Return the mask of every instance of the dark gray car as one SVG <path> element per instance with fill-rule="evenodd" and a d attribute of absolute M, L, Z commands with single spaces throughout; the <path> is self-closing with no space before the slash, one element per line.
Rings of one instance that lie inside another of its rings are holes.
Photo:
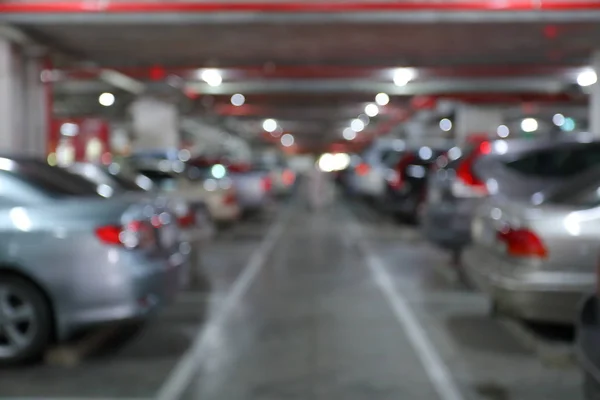
<path fill-rule="evenodd" d="M 438 159 L 436 170 L 430 176 L 428 184 L 428 194 L 423 217 L 423 227 L 425 235 L 429 240 L 443 247 L 457 252 L 470 242 L 472 214 L 483 198 L 490 196 L 498 196 L 516 199 L 528 199 L 537 192 L 564 181 L 589 168 L 600 165 L 600 142 L 590 140 L 589 136 L 573 135 L 566 139 L 554 140 L 529 140 L 525 139 L 486 141 L 471 144 L 463 148 L 451 148 L 446 155 Z"/>

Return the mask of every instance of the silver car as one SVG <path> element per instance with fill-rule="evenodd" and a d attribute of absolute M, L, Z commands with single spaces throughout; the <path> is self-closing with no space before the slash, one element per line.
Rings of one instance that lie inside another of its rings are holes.
<path fill-rule="evenodd" d="M 115 196 L 139 194 L 140 199 L 146 198 L 151 199 L 159 196 L 166 200 L 168 210 L 176 216 L 183 235 L 183 241 L 193 241 L 210 238 L 214 235 L 215 227 L 208 209 L 204 202 L 197 199 L 193 201 L 189 199 L 185 199 L 177 193 L 161 191 L 150 178 L 133 170 L 129 170 L 124 163 L 114 163 L 107 165 L 99 165 L 87 163 L 75 163 L 68 167 L 69 171 L 81 176 L 99 186 L 103 185 L 113 191 Z"/>
<path fill-rule="evenodd" d="M 64 340 L 82 329 L 112 322 L 146 318 L 174 297 L 184 282 L 189 246 L 178 241 L 179 233 L 173 217 L 164 211 L 163 205 L 150 202 L 141 203 L 126 196 L 108 199 L 105 187 L 96 185 L 78 176 L 40 161 L 0 157 L 0 363 L 21 362 L 37 358 L 53 340 Z"/>
<path fill-rule="evenodd" d="M 526 199 L 535 193 L 548 187 L 568 180 L 577 174 L 600 163 L 600 142 L 591 142 L 587 135 L 573 136 L 567 139 L 557 140 L 529 140 L 525 139 L 486 141 L 470 144 L 463 148 L 456 147 L 449 150 L 446 155 L 438 158 L 436 171 L 430 174 L 422 223 L 425 236 L 431 241 L 447 249 L 458 252 L 471 240 L 471 223 L 473 212 L 481 200 L 489 196 L 499 196 L 518 199 Z"/>
<path fill-rule="evenodd" d="M 491 198 L 478 208 L 473 219 L 473 244 L 465 250 L 463 260 L 468 275 L 490 294 L 496 311 L 523 319 L 573 324 L 577 313 L 577 307 L 584 295 L 593 291 L 595 286 L 595 272 L 598 254 L 600 231 L 600 170 L 593 169 L 572 181 L 533 195 L 531 201 Z"/>

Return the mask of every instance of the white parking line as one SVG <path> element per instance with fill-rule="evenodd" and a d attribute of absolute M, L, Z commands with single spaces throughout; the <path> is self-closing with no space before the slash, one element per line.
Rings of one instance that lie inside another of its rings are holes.
<path fill-rule="evenodd" d="M 390 275 L 387 270 L 384 263 L 369 246 L 361 228 L 353 217 L 350 228 L 364 257 L 373 278 L 392 309 L 399 323 L 407 335 L 408 339 L 418 356 L 430 380 L 441 400 L 465 400 L 445 364 L 428 337 L 425 330 L 416 317 L 408 302 L 397 290 Z"/>
<path fill-rule="evenodd" d="M 155 396 L 156 400 L 175 400 L 181 397 L 190 384 L 196 372 L 203 361 L 203 355 L 207 351 L 214 336 L 219 330 L 240 301 L 262 268 L 275 244 L 280 238 L 286 222 L 293 207 L 289 206 L 270 228 L 260 245 L 252 255 L 226 296 L 222 305 L 206 323 L 195 338 L 191 346 L 172 371 Z"/>

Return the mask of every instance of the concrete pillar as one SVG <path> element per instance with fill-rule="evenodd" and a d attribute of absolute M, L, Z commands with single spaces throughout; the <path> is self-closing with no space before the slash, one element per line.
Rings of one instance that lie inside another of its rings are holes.
<path fill-rule="evenodd" d="M 476 134 L 487 134 L 492 137 L 495 136 L 497 129 L 503 122 L 503 118 L 501 110 L 496 108 L 479 107 L 467 105 L 461 105 L 456 109 L 454 128 L 455 135 L 457 144 L 462 144 L 470 136 Z"/>
<path fill-rule="evenodd" d="M 40 77 L 41 67 L 41 59 L 28 56 L 24 49 L 6 40 L 0 39 L 0 153 L 14 153 L 38 156 L 44 156 L 46 150 L 48 111 L 46 105 L 47 100 Z"/>
<path fill-rule="evenodd" d="M 595 135 L 600 135 L 600 82 L 598 81 L 589 87 L 589 132 Z M 598 76 L 600 76 L 600 51 L 597 51 L 592 57 L 591 63 L 593 68 Z"/>
<path fill-rule="evenodd" d="M 159 99 L 147 96 L 138 98 L 131 106 L 130 111 L 132 119 L 133 136 L 132 151 L 142 151 L 161 150 L 179 148 L 180 144 L 179 123 L 179 113 L 175 104 L 172 104 Z"/>

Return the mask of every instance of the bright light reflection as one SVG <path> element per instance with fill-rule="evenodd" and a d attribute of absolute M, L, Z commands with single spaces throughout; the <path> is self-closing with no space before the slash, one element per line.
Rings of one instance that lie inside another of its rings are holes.
<path fill-rule="evenodd" d="M 105 184 L 102 184 L 98 186 L 96 190 L 99 195 L 103 197 L 108 198 L 112 196 L 114 192 L 114 190 L 109 186 Z"/>
<path fill-rule="evenodd" d="M 521 129 L 525 132 L 535 132 L 538 128 L 538 123 L 536 119 L 532 118 L 526 118 L 522 120 L 521 125 Z"/>
<path fill-rule="evenodd" d="M 204 182 L 203 186 L 205 190 L 210 191 L 214 191 L 218 188 L 218 184 L 216 180 L 214 179 L 208 179 Z"/>
<path fill-rule="evenodd" d="M 232 95 L 231 100 L 231 104 L 235 106 L 242 106 L 245 102 L 245 96 L 241 94 L 237 93 L 237 94 Z"/>
<path fill-rule="evenodd" d="M 563 126 L 565 122 L 565 118 L 563 114 L 558 113 L 553 116 L 552 120 L 554 124 L 555 125 L 559 127 Z"/>
<path fill-rule="evenodd" d="M 211 173 L 214 178 L 219 179 L 225 177 L 226 173 L 226 169 L 223 165 L 219 164 L 215 164 L 211 169 Z"/>
<path fill-rule="evenodd" d="M 363 130 L 364 130 L 365 125 L 364 122 L 359 119 L 355 119 L 351 121 L 350 128 L 356 132 L 360 132 Z"/>
<path fill-rule="evenodd" d="M 105 92 L 106 93 L 102 93 L 99 97 L 98 100 L 101 105 L 106 107 L 111 106 L 114 104 L 115 100 L 115 96 L 111 93 Z"/>
<path fill-rule="evenodd" d="M 28 215 L 27 211 L 21 207 L 14 207 L 9 212 L 9 217 L 14 226 L 18 229 L 22 231 L 27 232 L 31 230 L 32 224 L 31 220 Z"/>
<path fill-rule="evenodd" d="M 263 129 L 268 132 L 274 132 L 277 128 L 278 127 L 277 122 L 273 119 L 266 119 L 263 123 Z"/>
<path fill-rule="evenodd" d="M 446 132 L 451 130 L 452 128 L 452 123 L 448 118 L 444 118 L 440 120 L 439 125 L 439 126 L 441 130 Z"/>
<path fill-rule="evenodd" d="M 376 103 L 380 106 L 384 106 L 388 104 L 390 100 L 389 96 L 385 93 L 378 93 L 375 98 Z"/>
<path fill-rule="evenodd" d="M 499 125 L 497 129 L 497 135 L 502 138 L 504 138 L 508 137 L 510 133 L 509 128 L 505 125 Z"/>
<path fill-rule="evenodd" d="M 424 160 L 430 160 L 433 154 L 432 149 L 426 146 L 422 147 L 421 147 L 418 152 L 420 158 Z"/>
<path fill-rule="evenodd" d="M 499 140 L 494 142 L 494 150 L 499 154 L 505 154 L 508 150 L 508 145 L 506 141 L 502 140 Z"/>
<path fill-rule="evenodd" d="M 202 80 L 203 80 L 209 85 L 214 87 L 219 86 L 222 82 L 222 77 L 219 71 L 215 69 L 203 69 L 200 76 Z"/>
<path fill-rule="evenodd" d="M 462 156 L 462 152 L 460 148 L 458 147 L 454 147 L 450 149 L 449 149 L 447 154 L 449 159 L 451 160 L 455 160 L 461 157 Z"/>
<path fill-rule="evenodd" d="M 394 79 L 394 83 L 398 86 L 404 86 L 413 79 L 414 79 L 415 75 L 415 74 L 413 70 L 409 68 L 400 68 L 395 71 L 393 81 Z"/>
<path fill-rule="evenodd" d="M 585 87 L 590 86 L 596 83 L 597 81 L 597 75 L 595 71 L 593 69 L 589 68 L 584 70 L 580 72 L 577 78 L 577 82 L 580 86 Z"/>
<path fill-rule="evenodd" d="M 348 127 L 343 130 L 343 135 L 344 139 L 349 140 L 354 140 L 356 137 L 357 136 L 355 131 L 351 128 Z"/>
<path fill-rule="evenodd" d="M 293 145 L 295 140 L 294 141 L 294 137 L 291 134 L 287 133 L 281 137 L 281 144 L 285 147 L 289 147 Z"/>
<path fill-rule="evenodd" d="M 369 104 L 365 106 L 365 111 L 366 115 L 370 117 L 374 117 L 378 115 L 379 111 L 379 109 L 377 105 L 372 103 Z"/>

